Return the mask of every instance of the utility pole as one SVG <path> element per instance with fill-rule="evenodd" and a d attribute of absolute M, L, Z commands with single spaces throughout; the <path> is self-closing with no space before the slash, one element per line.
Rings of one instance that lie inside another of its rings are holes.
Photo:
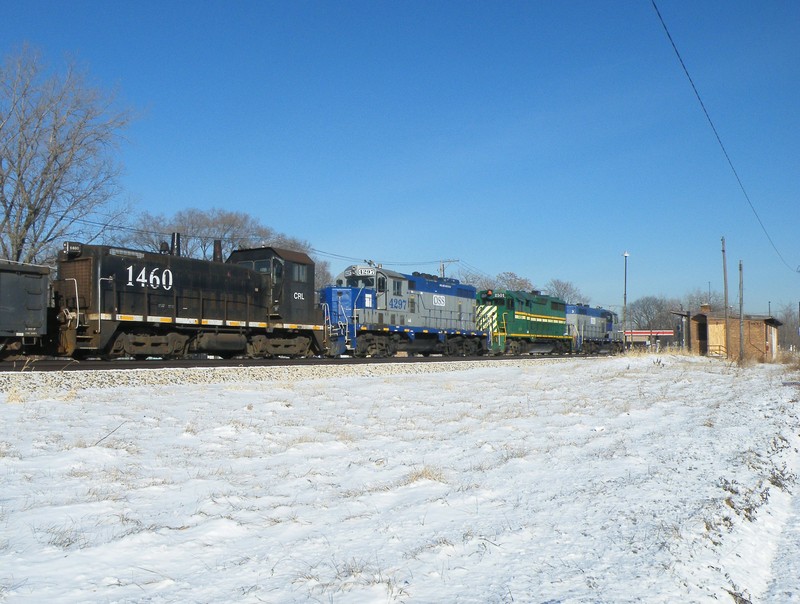
<path fill-rule="evenodd" d="M 724 288 L 724 312 L 725 334 L 725 340 L 726 358 L 729 358 L 729 352 L 730 348 L 729 343 L 729 328 L 728 291 L 727 270 L 726 261 L 725 238 L 723 235 L 722 240 L 722 252 L 723 266 Z"/>
<path fill-rule="evenodd" d="M 459 259 L 448 259 L 444 260 L 440 260 L 440 276 L 441 278 L 445 278 L 445 270 L 446 264 L 450 264 L 452 263 L 459 262 Z"/>
<path fill-rule="evenodd" d="M 743 303 L 743 265 L 740 259 L 739 266 L 739 362 L 740 364 L 744 363 L 744 326 Z"/>
<path fill-rule="evenodd" d="M 624 278 L 623 301 L 623 316 L 622 320 L 623 328 L 623 346 L 626 351 L 628 349 L 626 332 L 627 326 L 627 262 L 629 255 L 626 249 L 623 255 L 624 259 Z"/>

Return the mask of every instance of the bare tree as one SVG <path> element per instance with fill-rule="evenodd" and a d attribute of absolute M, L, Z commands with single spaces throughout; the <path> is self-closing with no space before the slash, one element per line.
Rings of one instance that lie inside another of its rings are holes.
<path fill-rule="evenodd" d="M 697 313 L 702 305 L 710 305 L 712 311 L 720 311 L 724 310 L 724 297 L 720 292 L 704 290 L 699 288 L 689 292 L 684 296 L 682 301 L 684 308 L 693 313 Z"/>
<path fill-rule="evenodd" d="M 118 191 L 117 179 L 119 170 L 112 153 L 120 139 L 120 133 L 131 119 L 130 111 L 114 109 L 115 98 L 88 84 L 84 75 L 70 62 L 62 75 L 48 75 L 41 63 L 38 53 L 26 46 L 16 54 L 7 56 L 0 70 L 0 202 L 3 212 L 0 228 L 0 251 L 5 258 L 23 262 L 43 261 L 53 254 L 56 244 L 69 236 L 88 242 L 97 239 L 109 225 L 118 225 L 124 213 L 122 209 L 114 211 L 111 203 Z"/>
<path fill-rule="evenodd" d="M 503 272 L 498 274 L 496 279 L 497 283 L 497 288 L 518 291 L 531 291 L 535 289 L 534 285 L 529 279 L 519 276 L 512 272 Z"/>
<path fill-rule="evenodd" d="M 588 304 L 590 300 L 589 296 L 584 296 L 579 289 L 573 283 L 556 279 L 551 279 L 547 284 L 545 290 L 549 295 L 562 299 L 568 304 Z"/>
<path fill-rule="evenodd" d="M 475 286 L 477 290 L 502 289 L 516 291 L 531 291 L 536 288 L 530 280 L 508 271 L 500 273 L 494 277 L 486 274 L 461 268 L 458 273 L 458 278 L 461 282 Z"/>
<path fill-rule="evenodd" d="M 181 233 L 182 254 L 189 257 L 210 260 L 213 256 L 213 245 L 215 240 L 221 240 L 223 258 L 228 257 L 233 250 L 263 246 L 277 247 L 307 253 L 313 257 L 311 243 L 288 236 L 262 224 L 258 219 L 246 213 L 230 211 L 214 208 L 206 211 L 195 208 L 189 208 L 180 211 L 170 218 L 163 215 L 154 216 L 148 213 L 142 213 L 139 218 L 138 227 L 128 239 L 128 245 L 149 251 L 159 251 L 162 242 L 172 233 Z M 315 283 L 320 287 L 332 282 L 329 262 L 315 259 Z M 159 225 L 159 232 L 152 232 L 153 225 Z"/>
<path fill-rule="evenodd" d="M 627 310 L 628 319 L 636 329 L 672 329 L 675 322 L 675 318 L 671 311 L 679 308 L 680 304 L 677 300 L 671 300 L 666 298 L 653 296 L 645 296 L 628 305 Z"/>
<path fill-rule="evenodd" d="M 497 280 L 488 275 L 476 271 L 472 271 L 462 267 L 458 270 L 457 277 L 460 282 L 474 286 L 479 291 L 484 290 L 497 289 Z"/>
<path fill-rule="evenodd" d="M 778 336 L 779 346 L 786 350 L 790 349 L 796 351 L 800 350 L 800 320 L 799 309 L 792 303 L 787 303 L 778 310 L 776 317 L 782 324 L 778 329 Z"/>

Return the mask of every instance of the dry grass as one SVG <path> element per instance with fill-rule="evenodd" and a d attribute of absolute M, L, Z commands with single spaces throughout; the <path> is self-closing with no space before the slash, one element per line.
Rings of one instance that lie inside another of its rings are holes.
<path fill-rule="evenodd" d="M 778 362 L 787 366 L 791 371 L 800 372 L 800 353 L 792 351 L 780 351 L 778 357 Z"/>

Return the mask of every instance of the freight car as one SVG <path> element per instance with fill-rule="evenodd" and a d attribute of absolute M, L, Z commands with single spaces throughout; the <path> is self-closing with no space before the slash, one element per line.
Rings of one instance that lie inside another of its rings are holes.
<path fill-rule="evenodd" d="M 490 333 L 490 351 L 494 354 L 509 354 L 513 355 L 535 353 L 543 354 L 552 353 L 556 354 L 572 352 L 572 339 L 566 327 L 566 303 L 561 299 L 543 294 L 537 291 L 530 292 L 507 290 L 484 290 L 477 293 L 478 306 L 477 327 Z"/>
<path fill-rule="evenodd" d="M 216 262 L 181 257 L 178 253 L 153 253 L 122 248 L 68 242 L 59 255 L 56 279 L 53 284 L 53 298 L 59 324 L 56 354 L 78 357 L 98 356 L 104 358 L 157 356 L 172 359 L 200 353 L 228 357 L 242 355 L 261 357 L 275 355 L 302 356 L 321 353 L 325 348 L 322 316 L 314 301 L 314 262 L 305 254 L 268 247 L 234 252 L 224 264 L 218 256 Z"/>
<path fill-rule="evenodd" d="M 369 264 L 350 266 L 335 279 L 336 285 L 324 288 L 321 292 L 321 299 L 331 334 L 331 355 L 352 354 L 359 357 L 370 356 L 392 356 L 401 351 L 410 354 L 438 354 L 466 356 L 486 353 L 488 332 L 475 328 L 476 289 L 457 280 L 419 273 L 405 274 Z"/>
<path fill-rule="evenodd" d="M 584 354 L 595 354 L 600 353 L 613 354 L 623 352 L 622 332 L 618 327 L 618 317 L 614 312 L 601 308 L 592 308 L 587 305 L 566 305 L 566 320 L 569 332 L 573 339 L 573 349 Z"/>
<path fill-rule="evenodd" d="M 12 359 L 22 355 L 38 353 L 44 349 L 52 332 L 52 311 L 50 307 L 49 282 L 50 268 L 43 266 L 17 263 L 0 260 L 0 359 Z"/>

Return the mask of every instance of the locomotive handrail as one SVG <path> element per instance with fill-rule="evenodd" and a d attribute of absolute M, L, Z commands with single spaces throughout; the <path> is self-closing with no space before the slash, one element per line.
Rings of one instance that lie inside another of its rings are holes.
<path fill-rule="evenodd" d="M 114 281 L 114 277 L 113 275 L 109 277 L 98 277 L 98 290 L 97 305 L 98 319 L 97 334 L 101 333 L 102 302 L 101 283 L 103 281 Z"/>
<path fill-rule="evenodd" d="M 77 278 L 68 278 L 63 281 L 72 281 L 75 286 L 75 295 L 76 317 L 76 326 L 75 324 L 76 330 L 80 323 L 80 306 L 78 288 L 78 283 Z"/>
<path fill-rule="evenodd" d="M 323 321 L 325 328 L 325 334 L 328 340 L 331 338 L 333 330 L 332 329 L 332 322 L 330 316 L 330 306 L 324 302 L 321 304 L 323 312 Z"/>

